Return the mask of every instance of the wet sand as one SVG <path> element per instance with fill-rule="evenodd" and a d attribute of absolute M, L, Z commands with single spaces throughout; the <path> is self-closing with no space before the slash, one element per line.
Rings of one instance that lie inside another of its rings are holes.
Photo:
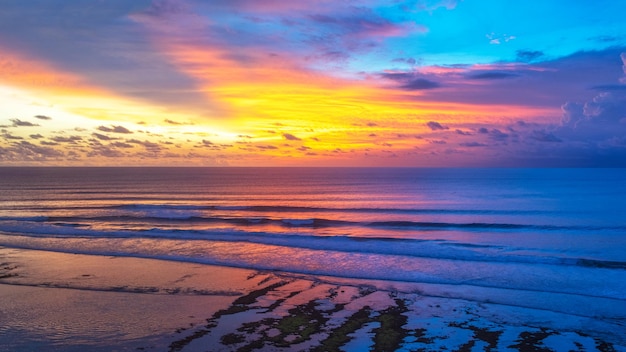
<path fill-rule="evenodd" d="M 147 351 L 354 351 L 429 351 L 436 350 L 459 351 L 562 351 L 625 351 L 624 321 L 615 318 L 604 321 L 564 313 L 431 296 L 422 287 L 413 284 L 304 276 L 147 259 L 68 254 L 43 251 L 0 248 L 0 350 L 47 350 L 70 351 L 94 350 Z"/>

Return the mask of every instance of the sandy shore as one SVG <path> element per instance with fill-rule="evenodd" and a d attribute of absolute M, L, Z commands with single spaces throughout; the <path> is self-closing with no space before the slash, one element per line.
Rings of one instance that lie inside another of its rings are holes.
<path fill-rule="evenodd" d="M 0 350 L 47 350 L 70 351 L 94 350 L 147 351 L 391 351 L 430 351 L 437 350 L 460 351 L 626 351 L 625 322 L 619 319 L 600 320 L 569 314 L 428 295 L 420 285 L 327 278 L 316 278 L 231 268 L 145 259 L 95 256 L 0 248 Z"/>

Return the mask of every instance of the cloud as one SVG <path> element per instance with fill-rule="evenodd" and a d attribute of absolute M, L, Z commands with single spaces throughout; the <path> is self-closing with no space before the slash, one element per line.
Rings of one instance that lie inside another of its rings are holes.
<path fill-rule="evenodd" d="M 467 78 L 475 80 L 488 80 L 503 79 L 514 78 L 519 76 L 519 74 L 507 72 L 503 72 L 493 71 L 492 72 L 488 72 L 474 73 L 468 76 L 467 77 Z"/>
<path fill-rule="evenodd" d="M 40 134 L 31 134 L 29 137 L 32 139 L 39 139 L 44 138 L 44 136 Z"/>
<path fill-rule="evenodd" d="M 63 157 L 64 153 L 51 147 L 39 146 L 31 143 L 27 141 L 23 141 L 16 145 L 14 149 L 16 153 L 20 154 L 20 157 L 24 160 L 34 160 L 38 161 L 45 160 L 49 158 L 56 158 Z"/>
<path fill-rule="evenodd" d="M 103 126 L 99 126 L 97 129 L 104 132 L 108 132 L 124 134 L 132 134 L 133 132 L 122 126 L 115 126 L 109 127 Z"/>
<path fill-rule="evenodd" d="M 588 38 L 588 40 L 597 42 L 602 43 L 612 43 L 617 42 L 621 39 L 623 39 L 621 37 L 606 35 L 598 35 L 600 36 L 596 36 Z"/>
<path fill-rule="evenodd" d="M 184 125 L 184 123 L 168 119 L 165 119 L 164 122 L 171 125 Z"/>
<path fill-rule="evenodd" d="M 487 144 L 476 142 L 466 142 L 462 143 L 459 143 L 460 146 L 467 147 L 484 147 L 488 146 Z"/>
<path fill-rule="evenodd" d="M 509 138 L 509 134 L 507 134 L 499 130 L 500 129 L 493 129 L 489 131 L 490 138 L 496 141 L 504 141 L 508 139 Z"/>
<path fill-rule="evenodd" d="M 445 130 L 449 129 L 449 127 L 441 125 L 440 123 L 433 121 L 429 121 L 426 125 L 433 131 L 441 130 Z"/>
<path fill-rule="evenodd" d="M 114 138 L 109 137 L 109 136 L 98 133 L 92 133 L 93 136 L 100 140 L 108 141 L 114 139 Z"/>
<path fill-rule="evenodd" d="M 272 150 L 279 149 L 276 146 L 270 145 L 257 145 L 256 148 L 264 150 Z"/>
<path fill-rule="evenodd" d="M 132 144 L 121 142 L 117 141 L 119 142 L 114 142 L 110 144 L 112 147 L 121 148 L 133 148 Z"/>
<path fill-rule="evenodd" d="M 590 89 L 598 91 L 626 91 L 626 85 L 624 84 L 611 84 L 607 85 L 603 85 L 593 86 Z"/>
<path fill-rule="evenodd" d="M 540 58 L 544 56 L 544 54 L 542 51 L 524 50 L 517 50 L 516 53 L 516 60 L 520 62 L 530 62 Z"/>
<path fill-rule="evenodd" d="M 413 58 L 396 58 L 390 61 L 392 62 L 403 63 L 413 66 L 417 64 L 417 60 Z"/>
<path fill-rule="evenodd" d="M 489 43 L 493 45 L 499 45 L 503 42 L 508 42 L 513 40 L 517 38 L 516 37 L 512 35 L 503 34 L 501 35 L 494 33 L 496 32 L 492 32 L 488 34 L 486 34 L 486 38 L 489 39 Z"/>
<path fill-rule="evenodd" d="M 123 152 L 107 146 L 95 146 L 91 151 L 87 153 L 87 156 L 90 157 L 100 156 L 108 158 L 118 158 L 126 156 Z"/>
<path fill-rule="evenodd" d="M 588 100 L 597 92 L 590 88 L 608 88 L 614 91 L 621 89 L 616 81 L 616 75 L 622 72 L 624 63 L 620 57 L 626 48 L 611 48 L 600 51 L 582 51 L 566 56 L 546 61 L 525 63 L 513 62 L 502 62 L 478 65 L 457 65 L 420 67 L 414 71 L 406 72 L 391 71 L 379 76 L 402 83 L 414 76 L 439 83 L 440 89 L 425 89 L 420 92 L 418 101 L 441 101 L 472 104 L 473 105 L 513 105 L 527 109 L 554 110 L 554 114 L 558 113 L 558 108 L 568 101 L 575 102 Z M 494 75 L 480 76 L 492 72 L 502 73 L 505 75 Z M 473 76 L 484 79 L 467 79 Z M 513 75 L 520 76 L 516 79 Z"/>
<path fill-rule="evenodd" d="M 577 102 L 568 101 L 561 106 L 562 115 L 561 122 L 562 125 L 571 126 L 576 126 L 578 123 L 586 118 L 583 112 L 584 104 Z"/>
<path fill-rule="evenodd" d="M 2 134 L 2 137 L 7 140 L 22 140 L 23 138 L 24 137 L 16 136 L 15 136 L 6 132 Z"/>
<path fill-rule="evenodd" d="M 436 82 L 429 80 L 420 78 L 416 78 L 416 79 L 411 80 L 401 86 L 400 87 L 407 90 L 426 90 L 430 89 L 439 88 L 440 84 Z"/>
<path fill-rule="evenodd" d="M 64 136 L 57 136 L 49 138 L 52 140 L 59 143 L 62 143 L 77 144 L 75 143 L 82 140 L 82 137 L 78 136 L 62 137 Z"/>
<path fill-rule="evenodd" d="M 297 137 L 292 134 L 287 133 L 283 133 L 283 137 L 287 140 L 295 141 L 299 141 L 302 139 Z"/>
<path fill-rule="evenodd" d="M 34 117 L 41 120 L 51 120 L 52 118 L 48 116 L 42 115 L 35 115 Z"/>
<path fill-rule="evenodd" d="M 320 25 L 331 33 L 336 36 L 355 38 L 378 38 L 403 36 L 415 31 L 426 32 L 425 28 L 418 26 L 411 22 L 403 23 L 395 23 L 377 14 L 369 8 L 361 7 L 353 7 L 344 15 L 339 16 L 323 14 L 313 14 L 308 17 L 313 24 Z"/>
<path fill-rule="evenodd" d="M 31 127 L 38 126 L 40 125 L 27 121 L 23 121 L 19 119 L 10 119 L 10 120 L 13 124 L 13 126 L 18 127 L 16 126 L 25 127 Z"/>
<path fill-rule="evenodd" d="M 421 77 L 418 73 L 414 72 L 387 72 L 380 74 L 380 77 L 400 83 L 399 88 L 410 91 L 415 90 L 426 90 L 438 88 L 440 87 L 440 84 L 434 81 Z"/>
<path fill-rule="evenodd" d="M 419 0 L 416 2 L 410 1 L 400 7 L 405 11 L 410 12 L 421 11 L 425 11 L 431 13 L 436 10 L 443 7 L 447 10 L 451 10 L 455 9 L 459 1 L 460 0 Z"/>
<path fill-rule="evenodd" d="M 536 141 L 543 142 L 564 142 L 559 138 L 557 137 L 553 134 L 552 133 L 540 130 L 536 130 L 531 133 L 530 138 Z"/>
<path fill-rule="evenodd" d="M 156 153 L 160 152 L 162 148 L 158 143 L 151 142 L 147 140 L 142 141 L 135 139 L 131 139 L 126 141 L 127 143 L 132 144 L 136 144 L 141 145 L 147 149 L 148 151 Z"/>

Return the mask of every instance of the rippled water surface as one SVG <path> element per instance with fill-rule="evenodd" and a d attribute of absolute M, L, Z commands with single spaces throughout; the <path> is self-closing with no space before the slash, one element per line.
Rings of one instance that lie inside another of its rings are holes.
<path fill-rule="evenodd" d="M 526 306 L 543 309 L 569 310 L 573 303 L 595 307 L 578 312 L 594 316 L 596 307 L 624 314 L 626 303 L 626 169 L 417 169 L 215 168 L 1 168 L 0 175 L 0 246 L 78 253 L 163 259 L 333 277 L 372 279 L 468 287 L 455 292 L 461 298 L 473 288 L 484 290 L 484 300 L 520 305 L 520 297 L 540 291 L 545 299 L 522 302 Z"/>

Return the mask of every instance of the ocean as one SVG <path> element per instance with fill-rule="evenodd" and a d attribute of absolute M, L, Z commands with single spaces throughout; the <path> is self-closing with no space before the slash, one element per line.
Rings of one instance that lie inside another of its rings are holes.
<path fill-rule="evenodd" d="M 626 169 L 469 169 L 389 168 L 0 168 L 0 247 L 107 256 L 147 258 L 288 273 L 308 277 L 386 281 L 412 284 L 426 295 L 556 312 L 624 326 L 626 313 Z"/>

